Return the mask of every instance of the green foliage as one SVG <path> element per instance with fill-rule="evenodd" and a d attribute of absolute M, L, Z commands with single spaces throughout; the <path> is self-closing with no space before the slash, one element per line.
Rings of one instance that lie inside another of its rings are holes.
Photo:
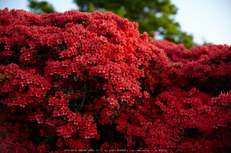
<path fill-rule="evenodd" d="M 4 76 L 1 72 L 0 75 L 0 81 L 4 80 L 5 78 L 5 74 Z"/>
<path fill-rule="evenodd" d="M 32 12 L 33 10 L 33 12 L 38 14 L 47 13 L 51 13 L 55 12 L 55 11 L 52 5 L 47 2 L 43 1 L 39 2 L 36 0 L 27 0 L 29 1 L 29 5 L 28 5 Z"/>

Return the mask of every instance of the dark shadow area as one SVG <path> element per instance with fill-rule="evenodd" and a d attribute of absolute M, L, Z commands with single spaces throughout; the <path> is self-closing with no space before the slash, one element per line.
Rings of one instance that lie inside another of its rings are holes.
<path fill-rule="evenodd" d="M 125 135 L 120 132 L 114 128 L 116 128 L 116 125 L 114 124 L 110 125 L 112 124 L 107 124 L 103 125 L 99 123 L 97 123 L 97 128 L 98 132 L 100 135 L 100 140 L 92 139 L 90 141 L 93 148 L 93 149 L 97 150 L 95 149 L 100 149 L 100 147 L 104 142 L 108 142 L 109 146 L 110 145 L 114 142 L 121 142 L 125 144 L 126 144 Z"/>
<path fill-rule="evenodd" d="M 215 97 L 216 97 L 222 92 L 227 92 L 231 90 L 231 82 L 230 84 L 231 77 L 230 77 L 226 75 L 227 76 L 222 76 L 218 77 L 208 78 L 205 83 L 203 83 L 200 87 L 199 85 L 199 89 L 201 92 L 210 93 Z"/>
<path fill-rule="evenodd" d="M 203 132 L 199 132 L 198 128 L 186 128 L 185 131 L 185 137 L 193 138 L 202 137 L 203 136 Z"/>

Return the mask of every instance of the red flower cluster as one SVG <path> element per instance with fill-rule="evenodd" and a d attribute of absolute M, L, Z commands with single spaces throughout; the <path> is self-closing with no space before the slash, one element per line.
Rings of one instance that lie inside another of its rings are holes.
<path fill-rule="evenodd" d="M 231 47 L 224 45 L 217 45 L 197 46 L 188 50 L 182 44 L 178 45 L 167 41 L 160 41 L 152 39 L 147 33 L 139 34 L 138 25 L 109 12 L 103 13 L 96 11 L 92 13 L 84 13 L 77 11 L 69 11 L 62 13 L 45 14 L 39 15 L 21 10 L 11 10 L 5 9 L 0 11 L 0 111 L 0 152 L 46 152 L 61 152 L 65 149 L 138 149 L 148 151 L 189 152 L 211 152 L 230 151 L 231 145 L 231 62 Z"/>

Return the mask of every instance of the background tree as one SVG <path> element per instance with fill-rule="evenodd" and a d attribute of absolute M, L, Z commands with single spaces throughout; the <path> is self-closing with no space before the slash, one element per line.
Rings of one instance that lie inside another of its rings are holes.
<path fill-rule="evenodd" d="M 47 13 L 51 13 L 55 12 L 55 11 L 52 5 L 45 1 L 38 2 L 37 0 L 27 0 L 29 1 L 29 5 L 28 5 L 32 12 L 33 10 L 33 12 L 38 14 Z"/>
<path fill-rule="evenodd" d="M 113 1 L 103 0 L 73 0 L 78 6 L 80 11 L 93 12 L 94 10 L 105 11 L 110 11 L 113 13 L 117 14 L 121 17 L 128 18 L 129 21 L 135 21 L 139 23 L 139 29 L 142 34 L 145 31 L 151 34 L 152 31 L 156 31 L 157 36 L 162 36 L 162 38 L 176 43 L 182 43 L 188 48 L 193 47 L 191 46 L 197 45 L 193 41 L 193 36 L 181 31 L 180 26 L 178 22 L 174 21 L 174 16 L 177 12 L 175 5 L 171 4 L 170 0 L 143 0 L 145 1 L 137 0 L 127 0 L 119 1 L 111 0 Z"/>
<path fill-rule="evenodd" d="M 145 31 L 149 33 L 149 36 L 154 30 L 156 33 L 156 38 L 166 39 L 167 40 L 178 44 L 183 43 L 188 49 L 197 44 L 193 42 L 193 36 L 188 34 L 180 30 L 180 24 L 174 20 L 174 16 L 177 12 L 176 6 L 172 4 L 170 0 L 125 0 L 121 1 L 115 0 L 107 1 L 109 0 L 74 0 L 74 2 L 78 6 L 80 11 L 88 12 L 92 12 L 96 10 L 103 12 L 109 11 L 122 17 L 126 18 L 130 21 L 134 21 L 139 23 L 139 30 L 142 34 Z M 29 0 L 29 7 L 33 9 L 34 12 L 38 11 L 39 13 L 43 12 L 48 13 L 55 12 L 52 6 L 46 2 L 42 1 L 43 2 L 38 2 L 35 0 Z"/>

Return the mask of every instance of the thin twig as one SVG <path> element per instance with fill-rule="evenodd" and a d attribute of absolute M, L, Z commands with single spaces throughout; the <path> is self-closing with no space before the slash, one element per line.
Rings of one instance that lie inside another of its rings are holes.
<path fill-rule="evenodd" d="M 85 88 L 84 92 L 84 96 L 80 107 L 79 111 L 79 113 L 84 103 L 86 95 L 86 92 L 87 88 Z"/>
<path fill-rule="evenodd" d="M 54 136 L 49 135 L 49 136 L 44 139 L 35 145 L 37 149 L 38 146 L 48 142 L 54 138 L 56 137 Z M 56 130 L 56 127 L 52 127 L 52 130 Z M 51 133 L 52 133 L 52 132 L 51 131 Z"/>
<path fill-rule="evenodd" d="M 36 144 L 36 147 L 38 147 L 38 146 L 48 142 L 52 139 L 54 138 L 54 136 L 50 136 L 46 138 L 40 142 Z"/>

